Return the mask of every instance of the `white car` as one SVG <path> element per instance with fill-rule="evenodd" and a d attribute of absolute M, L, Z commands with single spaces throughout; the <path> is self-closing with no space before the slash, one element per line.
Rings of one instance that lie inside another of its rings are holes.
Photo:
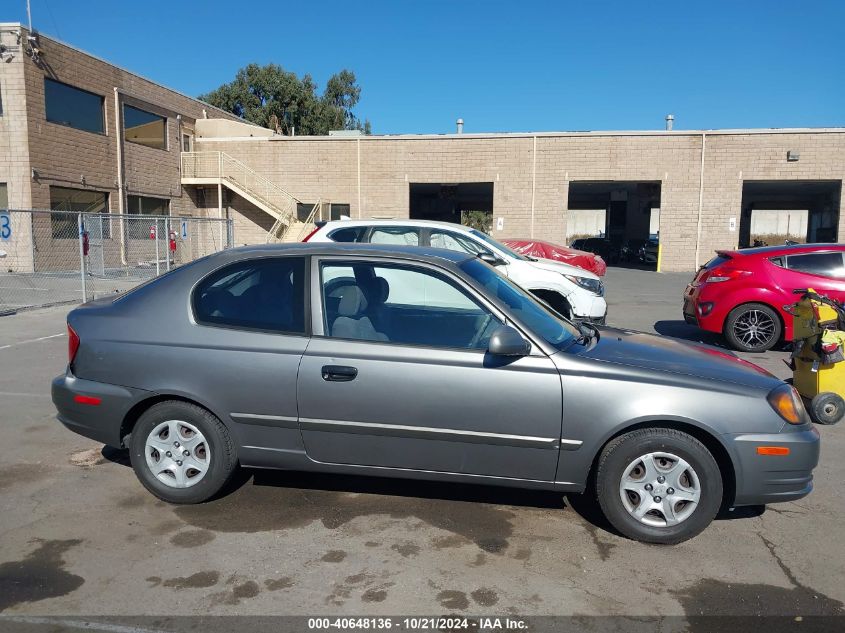
<path fill-rule="evenodd" d="M 564 316 L 604 324 L 608 307 L 604 297 L 604 287 L 598 276 L 586 270 L 555 261 L 523 256 L 480 231 L 460 225 L 442 222 L 415 220 L 342 220 L 325 223 L 303 240 L 311 242 L 347 242 L 428 246 L 472 253 L 494 265 L 511 279 L 540 298 Z"/>

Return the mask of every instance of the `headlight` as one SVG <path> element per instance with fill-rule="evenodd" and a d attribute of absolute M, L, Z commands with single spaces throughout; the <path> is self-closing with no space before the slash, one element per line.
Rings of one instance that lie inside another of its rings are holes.
<path fill-rule="evenodd" d="M 604 296 L 604 288 L 603 284 L 599 279 L 595 279 L 571 275 L 563 274 L 565 278 L 583 288 L 599 296 Z"/>
<path fill-rule="evenodd" d="M 807 414 L 800 396 L 793 386 L 785 384 L 774 389 L 768 394 L 767 399 L 772 408 L 786 421 L 791 424 L 803 424 L 807 419 Z"/>

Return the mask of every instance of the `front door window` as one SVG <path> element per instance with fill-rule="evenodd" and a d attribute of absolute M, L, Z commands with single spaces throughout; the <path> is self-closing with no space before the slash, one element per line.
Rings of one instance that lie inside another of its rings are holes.
<path fill-rule="evenodd" d="M 383 266 L 370 263 L 351 264 L 327 263 L 322 266 L 321 276 L 324 323 L 324 330 L 328 336 L 345 339 L 374 341 L 402 345 L 420 345 L 430 347 L 472 350 L 486 350 L 489 338 L 501 321 L 447 278 L 431 270 L 401 266 Z"/>

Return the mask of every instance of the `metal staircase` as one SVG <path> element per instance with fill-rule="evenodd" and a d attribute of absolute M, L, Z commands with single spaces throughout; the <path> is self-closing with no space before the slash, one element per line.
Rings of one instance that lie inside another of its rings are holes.
<path fill-rule="evenodd" d="M 182 152 L 181 157 L 181 181 L 183 185 L 223 185 L 273 217 L 275 221 L 267 236 L 267 242 L 284 241 L 293 226 L 298 223 L 296 215 L 298 199 L 270 180 L 260 175 L 243 163 L 223 152 L 206 151 L 202 152 Z"/>
<path fill-rule="evenodd" d="M 297 219 L 295 223 L 289 226 L 283 237 L 276 239 L 270 239 L 274 233 L 272 228 L 268 234 L 268 242 L 272 241 L 299 242 L 316 227 L 316 221 L 330 218 L 331 201 L 321 198 L 314 204 L 305 220 L 301 221 Z"/>

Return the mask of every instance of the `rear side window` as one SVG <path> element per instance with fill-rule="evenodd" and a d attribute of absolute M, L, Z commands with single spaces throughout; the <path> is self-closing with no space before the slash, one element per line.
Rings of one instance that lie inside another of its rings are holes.
<path fill-rule="evenodd" d="M 719 255 L 708 261 L 704 266 L 705 270 L 710 270 L 726 262 L 730 261 L 730 257 Z"/>
<path fill-rule="evenodd" d="M 370 243 L 377 244 L 404 245 L 409 245 L 416 246 L 420 244 L 420 229 L 412 227 L 386 227 L 382 226 L 374 228 L 370 236 Z"/>
<path fill-rule="evenodd" d="M 281 257 L 242 261 L 222 268 L 201 281 L 194 291 L 193 300 L 194 311 L 197 322 L 208 325 L 254 330 L 296 334 L 305 334 L 304 281 L 305 260 L 300 257 Z"/>
<path fill-rule="evenodd" d="M 367 227 L 363 226 L 359 226 L 357 227 L 353 227 L 338 229 L 331 232 L 328 236 L 333 242 L 350 243 L 354 243 L 363 242 Z"/>
<path fill-rule="evenodd" d="M 792 270 L 828 277 L 837 278 L 845 278 L 845 266 L 843 266 L 843 255 L 840 251 L 833 253 L 812 253 L 796 255 L 789 255 L 787 258 L 787 267 Z"/>

